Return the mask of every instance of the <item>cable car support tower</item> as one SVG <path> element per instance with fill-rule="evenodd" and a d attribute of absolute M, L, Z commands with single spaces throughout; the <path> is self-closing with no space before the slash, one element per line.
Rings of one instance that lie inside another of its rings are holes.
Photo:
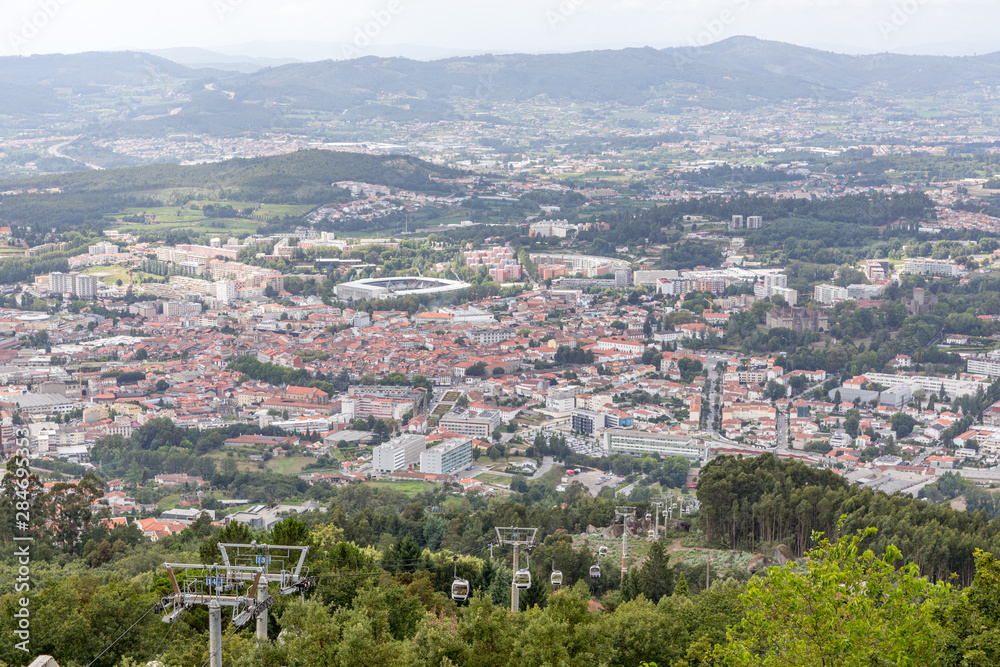
<path fill-rule="evenodd" d="M 627 538 L 628 534 L 627 523 L 630 518 L 634 521 L 636 511 L 634 507 L 626 506 L 618 506 L 615 511 L 615 515 L 616 521 L 621 518 L 623 527 L 622 536 L 622 549 L 621 576 L 623 582 L 627 569 Z"/>
<path fill-rule="evenodd" d="M 166 612 L 162 620 L 167 623 L 175 622 L 185 610 L 197 605 L 206 605 L 209 611 L 209 667 L 222 667 L 221 607 L 231 607 L 233 625 L 240 628 L 252 618 L 256 619 L 256 634 L 259 640 L 267 640 L 267 610 L 274 602 L 269 590 L 269 584 L 276 584 L 279 594 L 303 593 L 315 585 L 315 577 L 303 576 L 303 566 L 309 547 L 254 544 L 218 544 L 224 563 L 211 565 L 164 563 L 174 592 L 157 603 L 157 611 Z"/>
<path fill-rule="evenodd" d="M 519 547 L 530 549 L 536 545 L 535 539 L 538 528 L 508 527 L 495 527 L 499 546 L 513 546 L 513 567 L 514 573 L 511 586 L 511 611 L 515 613 L 519 612 L 519 588 L 530 588 L 530 573 L 526 570 L 519 570 Z M 528 574 L 526 585 L 518 583 L 518 576 L 523 572 Z"/>

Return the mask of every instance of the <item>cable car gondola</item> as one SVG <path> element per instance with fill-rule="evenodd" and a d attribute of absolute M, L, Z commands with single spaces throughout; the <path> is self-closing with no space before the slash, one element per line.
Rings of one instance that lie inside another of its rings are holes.
<path fill-rule="evenodd" d="M 529 569 L 530 565 L 530 558 L 527 558 L 526 567 L 516 571 L 514 575 L 514 583 L 517 589 L 529 589 L 531 585 L 531 577 Z"/>
<path fill-rule="evenodd" d="M 599 549 L 599 557 L 603 557 L 607 556 L 608 552 L 608 548 L 605 546 L 600 546 Z"/>
<path fill-rule="evenodd" d="M 601 574 L 601 570 L 599 565 L 596 564 L 590 567 L 590 574 L 591 578 L 596 578 L 594 579 L 600 578 Z"/>
<path fill-rule="evenodd" d="M 552 572 L 550 578 L 550 583 L 553 587 L 562 585 L 563 580 L 563 576 L 561 571 L 555 569 L 554 558 L 552 560 Z"/>
<path fill-rule="evenodd" d="M 453 556 L 454 568 L 454 579 L 451 590 L 451 596 L 454 601 L 459 602 L 465 601 L 468 597 L 470 589 L 470 586 L 468 581 L 457 576 L 457 564 L 458 556 Z"/>

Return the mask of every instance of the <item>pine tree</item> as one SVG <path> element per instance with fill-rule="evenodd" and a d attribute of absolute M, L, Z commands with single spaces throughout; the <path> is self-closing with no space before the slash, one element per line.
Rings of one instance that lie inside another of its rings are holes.
<path fill-rule="evenodd" d="M 627 571 L 623 578 L 621 586 L 621 593 L 622 601 L 625 602 L 636 599 L 642 592 L 638 574 L 634 571 Z"/>
<path fill-rule="evenodd" d="M 690 595 L 687 581 L 685 576 L 682 572 L 675 586 L 673 591 L 673 595 L 676 596 L 689 597 Z"/>

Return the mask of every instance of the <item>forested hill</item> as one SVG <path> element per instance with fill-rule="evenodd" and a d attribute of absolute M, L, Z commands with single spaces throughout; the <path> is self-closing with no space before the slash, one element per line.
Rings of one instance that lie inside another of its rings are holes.
<path fill-rule="evenodd" d="M 51 228 L 62 230 L 76 228 L 87 223 L 104 224 L 110 216 L 119 215 L 129 207 L 157 207 L 168 201 L 188 198 L 271 204 L 316 206 L 349 198 L 347 191 L 332 184 L 341 181 L 350 180 L 438 195 L 449 195 L 457 191 L 454 186 L 432 180 L 433 176 L 448 177 L 461 176 L 462 172 L 405 156 L 377 156 L 322 150 L 311 150 L 282 155 L 189 166 L 161 164 L 96 171 L 73 172 L 36 177 L 4 184 L 2 190 L 14 193 L 0 196 L 0 224 Z"/>
<path fill-rule="evenodd" d="M 245 200 L 277 203 L 299 203 L 307 200 L 306 193 L 319 189 L 328 189 L 334 182 L 351 180 L 424 192 L 450 191 L 450 186 L 444 186 L 431 180 L 431 176 L 454 177 L 464 173 L 407 156 L 378 156 L 326 150 L 310 150 L 275 156 L 247 159 L 234 159 L 215 163 L 185 166 L 170 164 L 162 164 L 106 170 L 72 172 L 36 177 L 4 185 L 7 190 L 59 188 L 63 193 L 93 193 L 143 195 L 166 189 L 185 188 L 236 193 Z M 306 203 L 324 203 L 320 200 Z"/>
<path fill-rule="evenodd" d="M 375 118 L 439 120 L 457 112 L 453 104 L 456 97 L 481 101 L 544 100 L 635 105 L 675 96 L 695 105 L 711 108 L 748 109 L 785 100 L 847 100 L 865 96 L 896 97 L 938 95 L 979 90 L 981 81 L 994 80 L 1000 72 L 1000 54 L 963 57 L 918 56 L 889 54 L 851 56 L 747 37 L 734 37 L 701 47 L 639 48 L 536 55 L 530 54 L 485 55 L 428 61 L 368 56 L 350 60 L 287 64 L 247 74 L 190 68 L 150 54 L 127 52 L 0 58 L 0 93 L 0 113 L 15 116 L 56 114 L 65 119 L 88 118 L 87 134 L 142 136 L 206 132 L 223 135 L 254 130 L 301 129 L 301 113 L 335 112 L 349 119 Z M 99 118 L 93 115 L 94 108 L 103 110 Z"/>
<path fill-rule="evenodd" d="M 641 48 L 538 55 L 488 55 L 423 62 L 399 58 L 364 57 L 355 60 L 292 64 L 228 78 L 223 84 L 244 100 L 280 102 L 306 108 L 346 108 L 386 94 L 408 96 L 422 104 L 454 96 L 490 100 L 524 100 L 543 96 L 556 100 L 637 104 L 672 93 L 698 91 L 699 100 L 709 106 L 745 106 L 761 102 L 807 98 L 841 100 L 876 91 L 883 95 L 928 94 L 977 88 L 979 81 L 1000 75 L 1000 54 L 957 58 L 887 54 L 852 56 L 748 37 L 735 37 L 702 47 Z"/>
<path fill-rule="evenodd" d="M 830 536 L 846 535 L 874 525 L 880 530 L 871 547 L 880 553 L 894 544 L 908 562 L 916 563 L 923 575 L 933 580 L 949 580 L 954 572 L 958 584 L 969 585 L 975 573 L 975 556 L 977 549 L 1000 554 L 1000 521 L 991 496 L 974 511 L 958 511 L 946 504 L 936 505 L 902 494 L 890 495 L 849 484 L 832 471 L 812 469 L 799 462 L 778 461 L 769 455 L 750 459 L 719 457 L 702 469 L 698 491 L 707 543 L 724 548 L 756 551 L 777 543 L 785 543 L 798 555 L 815 547 L 814 537 L 817 532 Z"/>

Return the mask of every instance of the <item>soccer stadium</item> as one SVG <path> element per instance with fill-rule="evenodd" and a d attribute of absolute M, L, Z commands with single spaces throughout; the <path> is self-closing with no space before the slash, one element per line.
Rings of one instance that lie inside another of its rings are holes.
<path fill-rule="evenodd" d="M 356 280 L 335 286 L 335 293 L 339 299 L 349 301 L 386 298 L 413 295 L 438 294 L 456 291 L 469 287 L 468 283 L 453 280 L 416 277 L 390 277 Z"/>

